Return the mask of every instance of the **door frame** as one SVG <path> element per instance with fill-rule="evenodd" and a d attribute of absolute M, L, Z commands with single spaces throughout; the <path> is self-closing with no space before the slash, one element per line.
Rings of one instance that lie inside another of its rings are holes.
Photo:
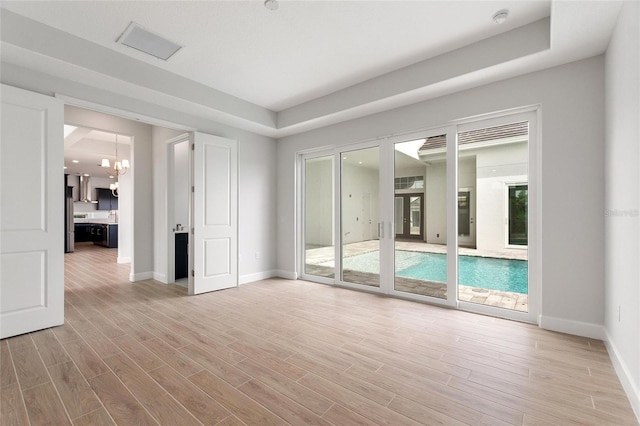
<path fill-rule="evenodd" d="M 166 283 L 169 284 L 175 283 L 175 213 L 174 209 L 175 199 L 175 187 L 174 183 L 175 177 L 175 156 L 174 149 L 177 144 L 186 142 L 190 144 L 190 133 L 184 133 L 165 141 L 166 157 L 166 168 L 165 183 L 166 187 L 165 210 L 166 214 L 167 270 Z M 191 242 L 191 230 L 192 226 L 191 222 L 192 206 L 189 201 L 188 210 L 189 208 L 187 230 L 189 234 L 189 245 Z M 190 153 L 188 164 L 188 171 L 190 186 L 192 183 L 192 161 Z M 188 280 L 192 279 L 191 274 L 188 272 Z"/>
<path fill-rule="evenodd" d="M 90 111 L 139 122 L 147 124 L 151 126 L 156 126 L 178 131 L 189 132 L 193 132 L 197 130 L 196 128 L 182 124 L 157 118 L 132 111 L 110 106 L 87 100 L 59 93 L 55 93 L 53 97 L 62 101 L 65 105 L 77 107 Z M 133 138 L 131 148 L 131 158 L 132 166 L 130 171 L 131 177 L 131 229 L 130 227 L 131 239 L 130 268 L 129 281 L 134 282 L 144 280 L 152 277 L 143 272 L 135 273 L 135 231 L 136 227 L 135 190 L 136 175 L 135 168 L 135 159 L 134 150 L 135 138 Z M 152 278 L 162 282 L 157 275 Z M 104 131 L 117 132 L 109 128 Z M 61 160 L 60 169 L 63 165 L 63 160 Z"/>
<path fill-rule="evenodd" d="M 399 235 L 402 239 L 417 240 L 424 240 L 425 197 L 425 193 L 399 193 L 395 192 L 394 198 L 402 198 L 403 202 L 403 233 L 398 234 L 396 229 L 395 238 L 397 239 Z M 411 216 L 411 212 L 410 208 L 411 202 L 411 197 L 420 197 L 420 233 L 417 235 L 412 235 L 410 230 Z M 409 229 L 409 233 L 404 233 L 405 224 L 408 224 Z M 409 208 L 404 209 L 408 204 Z M 395 208 L 394 210 L 394 220 L 395 218 Z M 405 222 L 405 217 L 408 220 Z"/>

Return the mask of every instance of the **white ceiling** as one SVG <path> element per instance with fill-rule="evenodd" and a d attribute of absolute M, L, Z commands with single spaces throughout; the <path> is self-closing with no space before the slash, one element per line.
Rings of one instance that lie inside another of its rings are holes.
<path fill-rule="evenodd" d="M 113 174 L 113 169 L 106 169 L 101 167 L 101 160 L 104 158 L 109 159 L 112 168 L 115 163 L 116 155 L 116 136 L 117 140 L 118 160 L 126 159 L 131 160 L 130 153 L 131 137 L 123 135 L 118 135 L 93 129 L 81 127 L 76 127 L 75 130 L 66 136 L 64 142 L 64 154 L 65 174 L 77 175 L 86 174 L 93 176 L 108 177 Z"/>
<path fill-rule="evenodd" d="M 619 2 L 543 1 L 281 1 L 278 11 L 266 10 L 261 0 L 239 1 L 2 1 L 3 17 L 2 62 L 78 81 L 152 103 L 166 105 L 270 136 L 279 137 L 508 77 L 600 54 L 605 50 L 620 7 Z M 115 42 L 131 21 L 186 47 L 165 62 Z M 528 48 L 514 36 L 512 46 L 503 44 L 504 57 L 494 51 L 498 45 L 476 43 L 517 29 L 551 15 L 550 27 L 540 40 L 546 40 L 545 48 Z M 436 57 L 469 45 L 468 62 L 491 58 L 494 62 L 472 66 L 464 74 L 437 68 Z M 411 87 L 393 88 L 383 79 L 408 80 L 418 63 L 433 75 Z M 508 20 L 500 26 L 491 21 L 492 14 L 505 7 L 511 12 Z M 389 89 L 371 98 L 371 90 L 362 84 L 378 82 Z M 342 95 L 353 98 L 345 107 Z"/>

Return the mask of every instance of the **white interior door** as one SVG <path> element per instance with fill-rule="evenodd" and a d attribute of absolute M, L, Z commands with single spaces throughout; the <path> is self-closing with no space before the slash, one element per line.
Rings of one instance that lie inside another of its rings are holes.
<path fill-rule="evenodd" d="M 62 103 L 56 99 L 8 86 L 2 85 L 2 92 L 0 160 L 0 238 L 1 242 L 0 267 L 0 339 L 62 324 L 64 320 L 64 209 L 63 140 L 64 112 Z"/>
<path fill-rule="evenodd" d="M 237 209 L 238 203 L 237 192 L 237 141 L 201 133 L 193 133 L 193 140 L 193 223 L 194 232 L 191 237 L 193 242 L 193 277 L 189 283 L 189 294 L 196 294 L 233 287 L 238 284 L 237 259 Z"/>

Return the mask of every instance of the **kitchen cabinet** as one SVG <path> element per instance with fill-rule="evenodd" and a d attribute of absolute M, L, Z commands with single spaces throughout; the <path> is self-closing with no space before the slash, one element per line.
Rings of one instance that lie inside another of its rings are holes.
<path fill-rule="evenodd" d="M 118 223 L 77 223 L 74 225 L 75 235 L 75 242 L 92 242 L 95 244 L 110 248 L 118 248 Z"/>
<path fill-rule="evenodd" d="M 188 233 L 184 232 L 180 233 L 175 233 L 175 279 L 187 278 L 188 274 Z"/>
<path fill-rule="evenodd" d="M 97 194 L 98 203 L 97 210 L 118 210 L 118 198 L 114 196 L 110 189 L 100 188 L 96 188 Z"/>
<path fill-rule="evenodd" d="M 74 242 L 88 242 L 93 240 L 91 233 L 91 223 L 75 223 L 74 226 L 75 235 Z"/>
<path fill-rule="evenodd" d="M 99 245 L 110 248 L 118 248 L 118 224 L 95 224 L 91 224 L 91 234 L 93 238 L 92 240 L 94 244 Z"/>

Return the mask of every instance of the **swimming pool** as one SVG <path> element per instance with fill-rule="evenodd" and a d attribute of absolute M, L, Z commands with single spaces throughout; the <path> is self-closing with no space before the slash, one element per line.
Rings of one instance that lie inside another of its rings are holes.
<path fill-rule="evenodd" d="M 528 261 L 504 259 L 459 255 L 459 283 L 466 286 L 528 294 Z M 446 282 L 447 276 L 446 254 L 405 251 L 397 250 L 395 259 L 397 276 L 437 282 Z M 379 273 L 379 251 L 374 251 L 345 258 L 343 262 L 343 268 L 364 272 Z"/>

